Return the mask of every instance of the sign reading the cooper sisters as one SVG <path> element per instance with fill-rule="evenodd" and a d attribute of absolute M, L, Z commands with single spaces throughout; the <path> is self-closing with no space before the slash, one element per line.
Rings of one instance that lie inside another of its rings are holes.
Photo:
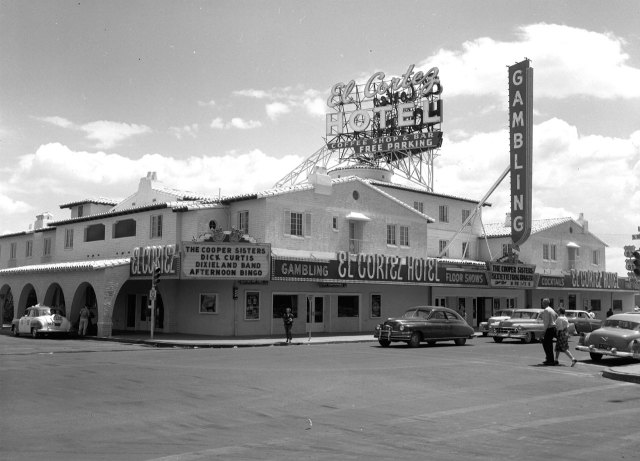
<path fill-rule="evenodd" d="M 268 280 L 270 275 L 270 263 L 271 249 L 269 244 L 242 244 L 198 242 L 183 242 L 182 274 L 183 278 L 208 279 L 257 280 Z"/>
<path fill-rule="evenodd" d="M 508 73 L 509 79 L 509 114 L 510 148 L 511 206 L 511 233 L 513 244 L 518 247 L 527 240 L 531 231 L 532 183 L 532 142 L 533 108 L 533 69 L 529 67 L 529 59 L 509 67 Z"/>
<path fill-rule="evenodd" d="M 534 283 L 535 265 L 515 264 L 511 264 L 489 263 L 490 285 L 494 287 L 509 287 L 530 288 L 534 288 Z"/>

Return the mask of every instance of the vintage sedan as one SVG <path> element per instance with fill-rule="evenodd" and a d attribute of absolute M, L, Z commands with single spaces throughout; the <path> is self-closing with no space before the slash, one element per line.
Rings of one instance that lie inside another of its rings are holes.
<path fill-rule="evenodd" d="M 374 336 L 382 347 L 387 347 L 393 342 L 405 342 L 411 347 L 417 347 L 422 342 L 432 345 L 439 341 L 454 341 L 456 345 L 464 345 L 466 340 L 474 338 L 474 331 L 458 313 L 448 308 L 436 306 L 416 306 L 409 308 L 400 318 L 390 318 L 383 323 L 376 326 Z"/>
<path fill-rule="evenodd" d="M 640 360 L 640 313 L 631 312 L 627 313 L 614 314 L 605 320 L 602 327 L 590 333 L 583 334 L 580 338 L 576 349 L 582 351 L 589 352 L 591 359 L 596 362 L 601 360 L 603 356 L 622 357 L 631 358 Z"/>
<path fill-rule="evenodd" d="M 489 330 L 488 336 L 493 337 L 493 340 L 498 343 L 502 342 L 504 338 L 511 339 L 518 339 L 524 343 L 530 343 L 543 337 L 545 332 L 542 316 L 543 309 L 516 309 L 510 318 L 502 321 L 496 326 Z"/>
<path fill-rule="evenodd" d="M 575 330 L 576 334 L 579 334 L 594 331 L 602 326 L 602 320 L 598 319 L 592 318 L 587 311 L 581 310 L 566 310 L 566 316 L 569 322 L 575 324 Z"/>
<path fill-rule="evenodd" d="M 509 319 L 513 313 L 515 309 L 504 309 L 498 311 L 485 322 L 481 322 L 479 326 L 479 331 L 486 337 L 491 327 L 497 326 L 501 321 Z"/>
<path fill-rule="evenodd" d="M 18 336 L 21 334 L 28 334 L 35 338 L 41 335 L 58 334 L 68 335 L 71 331 L 72 327 L 71 323 L 64 315 L 63 311 L 57 308 L 41 305 L 35 305 L 26 309 L 24 315 L 18 319 L 12 320 L 11 330 L 14 336 Z"/>

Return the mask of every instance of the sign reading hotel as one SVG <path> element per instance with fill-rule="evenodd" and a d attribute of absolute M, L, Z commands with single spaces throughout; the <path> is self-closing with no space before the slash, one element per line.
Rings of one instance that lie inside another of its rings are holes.
<path fill-rule="evenodd" d="M 531 231 L 532 177 L 532 137 L 533 115 L 533 69 L 529 67 L 529 60 L 525 60 L 508 68 L 509 83 L 509 112 L 510 146 L 511 208 L 511 235 L 514 246 L 518 247 L 528 239 Z"/>
<path fill-rule="evenodd" d="M 535 265 L 517 264 L 489 263 L 489 268 L 490 286 L 497 287 L 533 288 L 534 286 Z"/>
<path fill-rule="evenodd" d="M 538 288 L 547 288 L 551 289 L 556 288 L 585 289 L 611 289 L 615 290 L 620 289 L 632 289 L 632 287 L 623 285 L 623 279 L 619 279 L 617 273 L 598 271 L 589 271 L 572 269 L 569 274 L 560 276 L 544 275 L 539 275 Z"/>
<path fill-rule="evenodd" d="M 269 244 L 243 244 L 199 242 L 182 242 L 183 251 L 181 267 L 182 278 L 191 279 L 205 279 L 210 280 L 217 279 L 240 280 L 268 280 L 270 275 L 270 268 L 271 250 Z"/>
<path fill-rule="evenodd" d="M 132 255 L 130 261 L 130 276 L 135 277 L 151 277 L 154 267 L 159 267 L 162 275 L 177 275 L 177 268 L 178 262 L 176 245 L 171 244 L 167 245 L 136 247 L 132 250 Z"/>
<path fill-rule="evenodd" d="M 377 72 L 371 75 L 364 85 L 357 85 L 353 79 L 346 84 L 342 82 L 334 84 L 326 104 L 335 111 L 326 114 L 326 125 L 327 147 L 332 150 L 351 148 L 357 153 L 379 153 L 403 150 L 426 150 L 440 147 L 442 143 L 442 134 L 438 127 L 442 120 L 442 89 L 437 66 L 425 72 L 420 71 L 414 72 L 415 65 L 411 64 L 402 76 L 385 80 L 384 72 Z"/>

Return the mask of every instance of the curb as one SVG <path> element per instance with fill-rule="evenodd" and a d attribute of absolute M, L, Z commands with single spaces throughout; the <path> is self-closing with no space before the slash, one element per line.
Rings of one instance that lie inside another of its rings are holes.
<path fill-rule="evenodd" d="M 629 382 L 633 383 L 640 384 L 640 375 L 636 374 L 628 373 L 617 371 L 612 370 L 611 368 L 606 368 L 608 369 L 603 370 L 602 375 L 603 377 L 608 378 L 614 380 Z"/>

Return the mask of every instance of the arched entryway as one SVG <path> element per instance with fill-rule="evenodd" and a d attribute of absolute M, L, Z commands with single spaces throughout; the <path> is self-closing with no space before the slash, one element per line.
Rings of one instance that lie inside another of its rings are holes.
<path fill-rule="evenodd" d="M 23 288 L 19 298 L 18 306 L 18 310 L 16 314 L 16 318 L 22 317 L 27 307 L 29 307 L 38 304 L 37 294 L 34 286 L 29 283 L 27 283 Z"/>
<path fill-rule="evenodd" d="M 143 332 L 150 332 L 151 328 L 151 313 L 149 299 L 149 292 L 151 285 L 150 280 L 134 280 L 127 280 L 122 286 L 115 300 L 112 319 L 114 331 Z M 165 307 L 161 291 L 159 288 L 156 293 L 155 327 L 154 331 L 162 331 L 165 327 Z"/>
<path fill-rule="evenodd" d="M 90 322 L 86 335 L 93 336 L 97 335 L 97 326 L 99 317 L 99 313 L 96 294 L 92 285 L 88 282 L 84 282 L 79 285 L 74 294 L 70 312 L 68 317 L 71 321 L 74 327 L 77 328 L 79 324 L 80 311 L 83 306 L 87 306 L 90 312 Z"/>
<path fill-rule="evenodd" d="M 67 312 L 64 294 L 61 286 L 57 283 L 52 283 L 47 290 L 44 299 L 44 303 L 45 305 L 58 308 L 62 310 L 65 316 L 67 315 Z"/>
<path fill-rule="evenodd" d="M 5 284 L 0 290 L 0 304 L 2 315 L 2 324 L 10 324 L 14 317 L 14 304 L 13 295 L 11 289 L 9 285 Z"/>

